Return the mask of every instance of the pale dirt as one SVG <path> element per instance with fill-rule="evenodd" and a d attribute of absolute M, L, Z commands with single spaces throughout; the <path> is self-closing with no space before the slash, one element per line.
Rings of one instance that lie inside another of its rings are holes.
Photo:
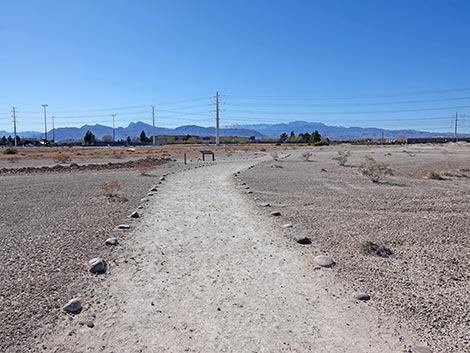
<path fill-rule="evenodd" d="M 334 269 L 318 269 L 312 261 L 317 248 L 300 246 L 286 236 L 269 214 L 271 210 L 257 207 L 245 189 L 239 189 L 231 174 L 256 163 L 247 161 L 237 161 L 171 174 L 141 212 L 143 216 L 122 243 L 121 253 L 110 264 L 109 274 L 95 278 L 95 286 L 102 293 L 93 299 L 83 298 L 85 310 L 75 317 L 65 315 L 56 328 L 56 333 L 43 343 L 42 350 L 57 352 L 346 352 L 400 352 L 403 345 L 384 324 L 371 304 L 353 301 L 349 291 L 340 286 L 334 278 Z M 96 314 L 93 329 L 82 324 Z"/>

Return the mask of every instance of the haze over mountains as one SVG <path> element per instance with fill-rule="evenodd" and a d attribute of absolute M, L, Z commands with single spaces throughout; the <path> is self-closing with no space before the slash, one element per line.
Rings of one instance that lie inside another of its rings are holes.
<path fill-rule="evenodd" d="M 427 137 L 448 136 L 452 134 L 448 133 L 435 133 L 423 131 L 411 130 L 391 130 L 369 127 L 371 128 L 353 127 L 331 126 L 316 122 L 294 121 L 294 122 L 275 124 L 256 124 L 234 125 L 220 129 L 220 136 L 232 136 L 247 137 L 254 136 L 258 139 L 264 137 L 277 137 L 284 132 L 288 134 L 292 131 L 296 134 L 308 132 L 311 133 L 316 130 L 324 137 L 334 140 L 349 140 L 370 138 L 375 139 L 381 138 L 383 133 L 384 138 L 391 139 L 402 137 Z M 85 125 L 79 128 L 75 127 L 55 128 L 55 137 L 56 141 L 72 140 L 79 140 L 83 138 L 88 129 L 92 131 L 99 140 L 107 135 L 112 136 L 112 128 L 104 125 L 97 124 L 95 125 Z M 205 127 L 194 125 L 186 125 L 175 128 L 170 128 L 156 127 L 156 131 L 157 135 L 190 135 L 203 137 L 206 136 L 215 136 L 215 127 Z M 139 136 L 142 130 L 150 137 L 152 133 L 152 125 L 139 121 L 135 123 L 131 122 L 127 127 L 119 127 L 115 129 L 116 140 L 125 139 L 128 137 L 134 138 Z M 18 133 L 22 138 L 35 138 L 40 139 L 44 137 L 44 133 L 33 131 L 26 131 Z M 12 132 L 0 131 L 0 136 L 4 136 L 12 135 Z M 48 137 L 52 139 L 52 129 L 48 133 Z"/>

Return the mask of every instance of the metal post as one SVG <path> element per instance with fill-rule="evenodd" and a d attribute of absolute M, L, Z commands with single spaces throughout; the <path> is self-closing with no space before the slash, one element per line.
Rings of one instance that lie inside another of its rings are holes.
<path fill-rule="evenodd" d="M 43 104 L 42 106 L 44 109 L 44 116 L 45 132 L 45 141 L 46 143 L 48 139 L 47 134 L 47 118 L 46 109 L 48 106 L 47 104 Z"/>
<path fill-rule="evenodd" d="M 219 126 L 219 93 L 217 90 L 216 95 L 216 146 L 219 146 L 220 144 Z"/>

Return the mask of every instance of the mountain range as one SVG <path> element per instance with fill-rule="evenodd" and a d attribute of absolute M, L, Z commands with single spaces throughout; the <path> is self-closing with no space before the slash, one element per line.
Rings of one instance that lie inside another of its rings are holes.
<path fill-rule="evenodd" d="M 259 124 L 233 125 L 220 129 L 220 136 L 231 136 L 246 137 L 255 136 L 257 139 L 265 137 L 279 137 L 280 134 L 285 133 L 290 134 L 291 130 L 296 134 L 308 132 L 311 133 L 316 130 L 324 137 L 327 137 L 332 140 L 352 140 L 370 138 L 379 140 L 382 136 L 386 139 L 392 139 L 404 136 L 411 138 L 422 137 L 433 137 L 448 136 L 452 134 L 448 133 L 436 133 L 414 130 L 391 130 L 369 127 L 371 128 L 354 127 L 332 126 L 317 122 L 295 121 L 294 122 L 275 124 Z M 107 135 L 112 136 L 113 131 L 111 127 L 103 125 L 98 124 L 94 125 L 85 125 L 81 127 L 63 127 L 55 129 L 55 141 L 78 140 L 82 139 L 88 130 L 92 131 L 95 136 L 100 139 Z M 206 136 L 215 136 L 216 132 L 214 127 L 205 127 L 194 125 L 186 125 L 175 128 L 170 128 L 156 127 L 156 131 L 157 135 L 190 135 L 203 137 Z M 139 121 L 137 122 L 132 122 L 126 127 L 119 127 L 115 129 L 115 136 L 116 140 L 138 137 L 143 130 L 147 136 L 152 136 L 152 125 Z M 23 138 L 35 138 L 40 139 L 44 137 L 44 133 L 33 131 L 25 131 L 18 134 Z M 14 135 L 10 132 L 4 131 L 0 131 L 0 136 L 4 136 Z M 52 129 L 48 133 L 48 138 L 52 139 Z"/>

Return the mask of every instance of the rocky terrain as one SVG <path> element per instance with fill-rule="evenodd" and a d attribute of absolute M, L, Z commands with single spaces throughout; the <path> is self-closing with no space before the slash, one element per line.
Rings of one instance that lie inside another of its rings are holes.
<path fill-rule="evenodd" d="M 470 228 L 468 193 L 470 183 L 468 165 L 470 149 L 464 144 L 441 146 L 372 147 L 358 147 L 344 146 L 315 150 L 310 162 L 305 162 L 301 151 L 292 151 L 288 158 L 269 161 L 249 169 L 241 175 L 244 182 L 251 187 L 254 196 L 282 213 L 278 224 L 291 223 L 290 232 L 307 234 L 320 251 L 331 255 L 336 260 L 335 275 L 354 290 L 368 292 L 371 297 L 371 303 L 381 311 L 385 320 L 396 318 L 409 337 L 430 347 L 433 352 L 470 352 L 470 294 L 470 239 L 467 234 Z M 394 174 L 375 183 L 359 173 L 358 167 L 366 161 L 365 156 L 373 157 L 376 161 L 388 164 Z M 338 150 L 350 150 L 351 155 L 344 166 L 339 166 L 335 159 Z"/>

